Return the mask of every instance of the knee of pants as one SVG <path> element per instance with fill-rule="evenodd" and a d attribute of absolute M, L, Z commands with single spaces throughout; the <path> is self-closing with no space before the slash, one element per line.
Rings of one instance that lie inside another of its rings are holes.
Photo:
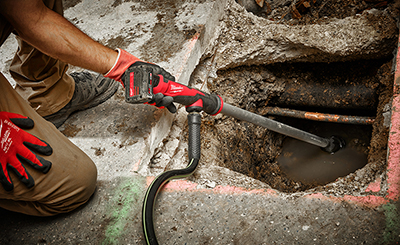
<path fill-rule="evenodd" d="M 69 187 L 61 194 L 59 200 L 57 197 L 53 200 L 49 202 L 45 202 L 57 213 L 62 213 L 69 212 L 75 209 L 88 201 L 95 191 L 96 190 L 97 176 L 97 169 L 94 163 L 90 161 L 90 163 L 86 163 L 86 166 L 82 169 L 76 171 L 75 170 L 76 174 L 71 174 L 68 179 Z"/>
<path fill-rule="evenodd" d="M 86 203 L 94 193 L 96 188 L 97 174 L 96 166 L 91 161 L 84 163 L 84 169 L 77 169 L 77 174 L 70 174 L 60 180 L 58 180 L 53 176 L 46 180 L 44 180 L 42 185 L 35 186 L 34 188 L 38 187 L 33 194 L 20 195 L 24 197 L 17 199 L 12 196 L 0 198 L 0 207 L 12 211 L 34 216 L 53 216 L 58 214 L 71 212 Z M 54 185 L 50 185 L 52 181 Z"/>
<path fill-rule="evenodd" d="M 61 191 L 58 195 L 54 196 L 42 201 L 38 200 L 36 203 L 36 208 L 31 215 L 44 216 L 51 216 L 63 213 L 67 213 L 72 211 L 78 208 L 87 202 L 93 195 L 96 189 L 97 175 L 97 170 L 94 164 L 91 164 L 91 167 L 86 167 L 82 174 L 70 175 L 68 179 L 68 183 L 65 183 L 65 190 Z"/>
<path fill-rule="evenodd" d="M 84 171 L 84 177 L 81 176 L 83 175 L 78 175 L 75 180 L 81 186 L 78 186 L 77 190 L 81 190 L 82 200 L 86 202 L 92 195 L 94 192 L 96 188 L 97 178 L 97 170 L 96 166 L 92 161 L 91 164 L 86 164 L 88 165 Z"/>

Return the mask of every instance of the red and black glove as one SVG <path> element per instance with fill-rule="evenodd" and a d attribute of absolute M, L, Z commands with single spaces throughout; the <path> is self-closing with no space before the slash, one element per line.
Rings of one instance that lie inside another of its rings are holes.
<path fill-rule="evenodd" d="M 135 66 L 141 69 L 154 75 L 162 76 L 171 81 L 175 81 L 174 75 L 173 76 L 158 65 L 142 61 L 136 57 L 122 49 L 117 49 L 119 53 L 118 57 L 113 67 L 103 76 L 119 81 L 125 88 L 124 79 L 124 75 L 126 70 L 131 67 Z M 164 95 L 161 93 L 159 94 L 155 94 L 153 100 L 146 103 L 157 107 L 162 108 L 166 107 L 170 112 L 175 113 L 177 109 L 173 103 L 173 98 Z"/>
<path fill-rule="evenodd" d="M 52 148 L 47 143 L 28 133 L 21 129 L 29 129 L 33 128 L 34 124 L 33 120 L 18 114 L 6 112 L 0 112 L 0 160 L 1 166 L 0 177 L 0 181 L 6 191 L 11 191 L 14 187 L 9 171 L 13 171 L 24 184 L 29 188 L 33 187 L 35 183 L 33 179 L 23 164 L 28 164 L 41 172 L 46 173 L 51 169 L 51 162 L 34 153 L 34 152 L 48 156 L 52 154 Z"/>

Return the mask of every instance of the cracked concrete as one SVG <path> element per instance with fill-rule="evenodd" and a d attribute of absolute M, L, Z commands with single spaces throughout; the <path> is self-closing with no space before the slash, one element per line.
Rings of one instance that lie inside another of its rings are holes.
<path fill-rule="evenodd" d="M 298 25 L 278 24 L 273 21 L 258 17 L 247 13 L 243 7 L 232 4 L 224 21 L 219 44 L 216 48 L 214 61 L 217 69 L 226 69 L 246 65 L 253 65 L 268 64 L 280 62 L 304 62 L 312 60 L 314 62 L 329 62 L 346 61 L 360 59 L 374 59 L 384 57 L 392 53 L 396 34 L 396 23 L 387 13 L 380 11 L 368 11 L 360 15 L 340 19 L 326 20 L 325 23 L 309 25 Z M 387 43 L 388 39 L 393 41 Z"/>

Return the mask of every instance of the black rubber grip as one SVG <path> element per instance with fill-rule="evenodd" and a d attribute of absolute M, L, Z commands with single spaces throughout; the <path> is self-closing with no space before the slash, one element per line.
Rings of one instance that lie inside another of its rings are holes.
<path fill-rule="evenodd" d="M 189 159 L 200 159 L 201 150 L 200 133 L 201 119 L 201 115 L 198 113 L 190 113 L 188 116 L 189 136 L 188 149 Z"/>

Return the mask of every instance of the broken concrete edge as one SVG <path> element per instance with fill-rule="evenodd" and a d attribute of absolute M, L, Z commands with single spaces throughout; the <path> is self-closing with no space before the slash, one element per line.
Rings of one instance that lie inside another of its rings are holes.
<path fill-rule="evenodd" d="M 185 85 L 189 84 L 190 77 L 196 67 L 199 63 L 201 58 L 211 44 L 218 36 L 218 32 L 215 31 L 218 27 L 223 16 L 227 0 L 223 0 L 219 1 L 215 1 L 211 10 L 210 17 L 200 31 L 195 34 L 191 39 L 186 42 L 180 53 L 175 55 L 183 57 L 177 70 L 176 74 L 173 74 L 178 82 Z M 175 116 L 170 113 L 164 113 L 152 129 L 147 141 L 148 148 L 146 153 L 139 162 L 135 164 L 132 170 L 134 172 L 145 176 L 150 175 L 148 168 L 151 159 L 154 154 L 155 150 L 167 136 L 172 125 L 173 120 Z"/>
<path fill-rule="evenodd" d="M 306 26 L 293 26 L 279 23 L 259 17 L 247 12 L 246 9 L 238 4 L 233 0 L 228 0 L 230 5 L 227 9 L 226 25 L 222 30 L 220 42 L 224 44 L 217 50 L 215 60 L 215 65 L 218 70 L 232 69 L 239 66 L 262 65 L 281 62 L 304 62 L 312 60 L 315 62 L 329 62 L 348 61 L 353 60 L 357 57 L 359 59 L 374 59 L 390 55 L 393 50 L 388 45 L 384 45 L 385 39 L 384 34 L 371 25 L 367 15 L 375 16 L 375 13 L 390 22 L 390 27 L 395 27 L 395 22 L 383 12 L 371 13 L 367 12 L 361 15 L 353 16 L 342 19 L 333 19 L 328 22 Z M 251 23 L 251 28 L 243 28 L 243 23 Z M 377 45 L 371 45 L 374 39 Z M 372 33 L 373 38 L 369 39 Z"/>
<path fill-rule="evenodd" d="M 389 135 L 388 145 L 387 160 L 388 164 L 387 171 L 387 181 L 389 185 L 388 193 L 387 197 L 391 200 L 398 200 L 400 195 L 400 109 L 400 61 L 400 40 L 399 38 L 396 59 L 396 66 L 394 78 L 394 83 L 392 103 L 391 114 L 391 121 Z"/>
<path fill-rule="evenodd" d="M 220 25 L 220 21 L 223 17 L 225 13 L 225 7 L 228 0 L 220 0 L 215 2 L 211 10 L 210 17 L 205 24 L 201 29 L 188 43 L 188 51 L 184 57 L 187 58 L 187 62 L 183 62 L 184 66 L 180 68 L 177 75 L 179 76 L 178 82 L 187 85 L 189 84 L 190 77 L 195 69 L 199 63 L 201 58 L 211 45 L 218 38 L 219 34 L 218 30 Z"/>
<path fill-rule="evenodd" d="M 211 194 L 238 195 L 246 194 L 249 195 L 274 196 L 274 197 L 289 198 L 290 195 L 278 192 L 278 191 L 270 188 L 266 188 L 262 189 L 258 188 L 245 188 L 236 186 L 224 185 L 218 185 L 213 188 L 206 188 L 196 183 L 186 180 L 175 180 L 169 182 L 165 184 L 162 190 L 164 192 L 195 192 Z M 392 198 L 371 195 L 363 196 L 357 196 L 345 195 L 342 197 L 327 195 L 316 192 L 318 193 L 313 193 L 302 196 L 299 198 L 312 199 L 316 199 L 324 201 L 328 201 L 336 203 L 346 202 L 354 204 L 360 206 L 371 208 L 377 208 L 392 201 L 397 200 Z M 146 181 L 148 187 L 151 184 L 155 177 L 149 176 Z"/>
<path fill-rule="evenodd" d="M 170 112 L 164 111 L 163 115 L 160 118 L 154 127 L 151 128 L 151 132 L 146 140 L 147 149 L 145 149 L 145 153 L 138 162 L 134 164 L 132 170 L 134 173 L 138 173 L 144 176 L 149 175 L 148 167 L 156 149 L 161 142 L 168 136 L 174 117 Z"/>

